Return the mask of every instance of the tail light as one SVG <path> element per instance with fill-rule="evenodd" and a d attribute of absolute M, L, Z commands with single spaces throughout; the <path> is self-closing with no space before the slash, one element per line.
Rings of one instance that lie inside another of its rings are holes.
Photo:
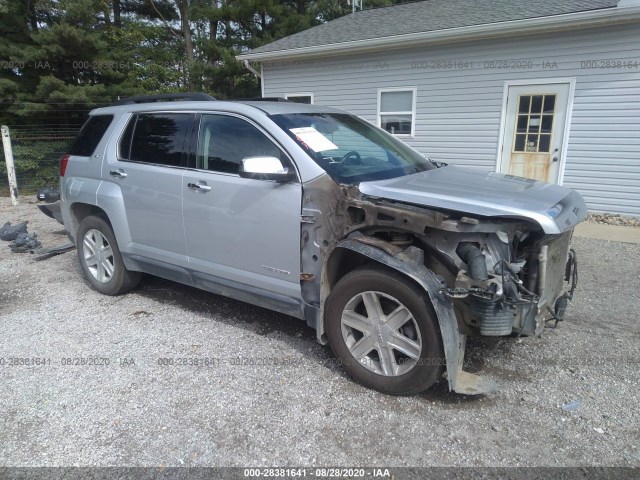
<path fill-rule="evenodd" d="M 64 177 L 70 155 L 66 154 L 61 158 L 60 163 L 60 177 Z"/>

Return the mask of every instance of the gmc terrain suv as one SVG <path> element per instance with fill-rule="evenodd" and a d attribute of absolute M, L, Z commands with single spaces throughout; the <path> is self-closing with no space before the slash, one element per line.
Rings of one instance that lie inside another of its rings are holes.
<path fill-rule="evenodd" d="M 319 342 L 329 344 L 346 371 L 364 385 L 389 394 L 413 394 L 429 388 L 445 372 L 450 390 L 467 394 L 487 393 L 495 387 L 488 379 L 462 370 L 466 336 L 540 335 L 547 320 L 561 320 L 577 282 L 575 255 L 570 245 L 573 229 L 588 213 L 581 195 L 565 187 L 498 173 L 477 173 L 432 161 L 384 131 L 358 117 L 336 109 L 278 101 L 216 101 L 201 94 L 193 100 L 165 101 L 163 96 L 135 97 L 93 111 L 69 152 L 61 161 L 61 207 L 65 227 L 75 242 L 84 274 L 91 286 L 103 294 L 118 295 L 137 286 L 141 271 L 304 319 L 316 331 Z"/>

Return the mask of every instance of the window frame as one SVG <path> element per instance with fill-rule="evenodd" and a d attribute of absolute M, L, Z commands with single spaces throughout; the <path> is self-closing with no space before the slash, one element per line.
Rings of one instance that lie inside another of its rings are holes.
<path fill-rule="evenodd" d="M 192 130 L 195 123 L 195 112 L 183 110 L 159 110 L 157 111 L 148 111 L 132 112 L 119 134 L 117 142 L 117 161 L 142 165 L 150 165 L 160 167 L 178 169 L 183 169 L 188 168 L 190 158 Z M 129 148 L 128 157 L 130 157 L 134 137 L 140 115 L 161 115 L 163 114 L 184 114 L 189 116 L 189 122 L 185 134 L 182 155 L 180 165 L 171 165 L 134 160 L 122 157 L 120 148 L 122 139 L 127 129 L 132 122 L 135 122 L 129 143 Z"/>
<path fill-rule="evenodd" d="M 285 94 L 285 99 L 289 100 L 290 97 L 309 97 L 310 99 L 310 105 L 314 105 L 314 94 L 311 92 L 302 92 L 298 93 L 291 93 Z M 291 102 L 294 103 L 299 103 L 297 102 Z"/>
<path fill-rule="evenodd" d="M 194 120 L 191 138 L 191 145 L 189 165 L 186 169 L 211 174 L 241 178 L 239 173 L 221 172 L 221 171 L 205 169 L 198 163 L 198 149 L 200 144 L 201 124 L 203 115 L 214 115 L 230 117 L 234 117 L 246 122 L 255 128 L 260 132 L 283 153 L 288 163 L 285 167 L 292 168 L 295 174 L 295 179 L 288 183 L 300 183 L 300 174 L 297 166 L 293 159 L 293 157 L 282 144 L 278 141 L 264 128 L 250 118 L 234 112 L 222 111 L 202 111 L 197 113 Z"/>
<path fill-rule="evenodd" d="M 393 87 L 379 88 L 377 94 L 377 126 L 393 136 L 400 138 L 415 138 L 416 113 L 417 87 L 413 86 L 414 87 Z M 395 93 L 399 92 L 412 92 L 412 111 L 403 111 L 381 112 L 381 107 L 382 95 L 385 93 Z M 387 115 L 411 115 L 411 133 L 407 134 L 403 133 L 399 134 L 390 132 L 383 128 L 381 120 L 383 116 Z"/>

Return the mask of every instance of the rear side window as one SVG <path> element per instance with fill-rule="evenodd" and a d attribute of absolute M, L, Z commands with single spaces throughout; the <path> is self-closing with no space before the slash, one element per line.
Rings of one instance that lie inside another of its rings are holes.
<path fill-rule="evenodd" d="M 127 142 L 129 128 L 135 120 L 135 126 L 132 133 L 128 159 L 132 161 L 171 166 L 182 166 L 186 135 L 192 115 L 185 113 L 160 113 L 156 114 L 139 114 L 136 119 L 132 121 L 123 136 L 122 141 Z M 121 143 L 120 148 L 120 155 L 126 155 L 127 147 Z"/>
<path fill-rule="evenodd" d="M 71 155 L 88 157 L 92 155 L 109 126 L 114 118 L 113 115 L 96 115 L 89 118 L 82 128 L 71 147 L 68 153 Z"/>

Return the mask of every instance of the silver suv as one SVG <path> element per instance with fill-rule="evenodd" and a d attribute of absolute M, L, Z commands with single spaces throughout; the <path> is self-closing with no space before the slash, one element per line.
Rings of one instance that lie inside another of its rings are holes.
<path fill-rule="evenodd" d="M 197 101 L 167 101 L 162 97 L 124 99 L 119 105 L 94 110 L 69 152 L 61 161 L 61 206 L 65 227 L 75 242 L 86 281 L 102 294 L 118 295 L 137 286 L 141 271 L 304 319 L 316 331 L 319 342 L 328 343 L 347 373 L 366 386 L 390 394 L 414 394 L 429 388 L 445 371 L 449 389 L 464 394 L 487 393 L 496 387 L 489 379 L 462 370 L 466 339 L 468 335 L 499 336 L 540 334 L 548 320 L 562 320 L 577 281 L 575 254 L 569 247 L 573 229 L 588 213 L 581 195 L 565 187 L 498 173 L 478 173 L 432 161 L 384 131 L 358 117 L 336 109 L 278 101 Z"/>

